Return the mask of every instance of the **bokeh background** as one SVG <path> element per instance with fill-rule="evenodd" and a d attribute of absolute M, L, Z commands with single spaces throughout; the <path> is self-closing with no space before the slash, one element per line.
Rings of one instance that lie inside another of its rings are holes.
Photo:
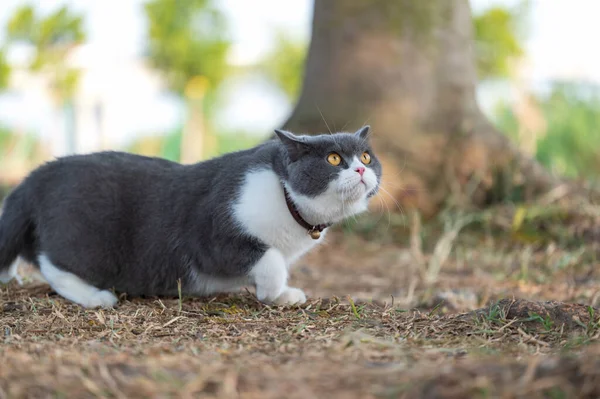
<path fill-rule="evenodd" d="M 56 156 L 110 149 L 123 150 L 185 162 L 191 162 L 259 143 L 284 122 L 292 110 L 300 89 L 304 61 L 310 38 L 313 0 L 257 0 L 250 2 L 238 0 L 145 0 L 114 1 L 58 0 L 3 0 L 0 9 L 0 186 L 12 186 L 37 165 Z M 596 51 L 595 38 L 600 37 L 600 3 L 587 0 L 471 0 L 479 77 L 478 98 L 484 113 L 506 134 L 555 173 L 594 181 L 600 172 L 600 52 Z"/>
<path fill-rule="evenodd" d="M 600 101 L 600 0 L 36 0 L 0 0 L 0 199 L 34 167 L 57 156 L 111 149 L 158 156 L 187 163 L 258 144 L 282 126 L 297 132 L 316 133 L 371 124 L 373 146 L 385 170 L 378 195 L 370 202 L 384 212 L 369 212 L 332 229 L 325 244 L 296 262 L 289 282 L 305 291 L 310 301 L 302 309 L 264 307 L 251 292 L 206 298 L 132 298 L 123 293 L 116 309 L 86 310 L 62 298 L 47 285 L 38 284 L 22 263 L 23 283 L 0 284 L 0 397 L 81 397 L 350 398 L 379 397 L 460 399 L 474 397 L 547 398 L 599 398 L 600 388 L 600 195 L 588 187 L 600 184 Z M 306 78 L 303 69 L 311 36 L 313 9 L 317 34 L 311 46 Z"/>

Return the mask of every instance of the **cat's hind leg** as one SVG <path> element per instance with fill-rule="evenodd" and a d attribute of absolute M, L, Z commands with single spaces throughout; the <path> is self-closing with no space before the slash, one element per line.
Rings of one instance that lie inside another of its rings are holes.
<path fill-rule="evenodd" d="M 117 297 L 111 292 L 107 290 L 101 290 L 91 285 L 80 278 L 73 274 L 62 270 L 55 266 L 45 254 L 39 255 L 39 263 L 41 273 L 53 289 L 59 294 L 67 299 L 87 308 L 108 307 L 113 307 L 118 301 Z"/>
<path fill-rule="evenodd" d="M 1 271 L 0 272 L 0 282 L 5 284 L 9 283 L 12 279 L 16 279 L 19 285 L 22 285 L 22 280 L 19 274 L 18 273 L 18 268 L 20 260 L 18 257 L 11 265 L 8 269 Z"/>
<path fill-rule="evenodd" d="M 19 257 L 13 263 L 8 269 L 4 271 L 0 271 L 0 283 L 6 284 L 15 279 L 19 285 L 23 285 L 24 280 L 19 273 L 19 266 L 25 261 Z M 27 277 L 42 283 L 47 283 L 47 282 L 41 273 L 36 267 L 32 267 L 27 274 Z"/>

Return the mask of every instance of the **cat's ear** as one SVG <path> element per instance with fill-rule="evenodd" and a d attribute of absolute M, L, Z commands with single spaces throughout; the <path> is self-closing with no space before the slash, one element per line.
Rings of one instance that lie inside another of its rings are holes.
<path fill-rule="evenodd" d="M 370 137 L 370 127 L 368 124 L 360 129 L 355 133 L 355 136 L 363 140 L 368 140 Z"/>
<path fill-rule="evenodd" d="M 290 158 L 293 161 L 299 158 L 303 154 L 308 151 L 309 146 L 304 139 L 284 130 L 276 129 L 275 128 L 275 132 L 281 142 L 283 143 L 287 150 Z"/>

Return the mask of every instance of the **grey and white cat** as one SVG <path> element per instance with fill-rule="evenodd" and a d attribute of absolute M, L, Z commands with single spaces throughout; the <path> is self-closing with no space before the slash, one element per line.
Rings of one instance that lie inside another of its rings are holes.
<path fill-rule="evenodd" d="M 303 303 L 307 299 L 302 290 L 287 286 L 290 265 L 323 239 L 328 226 L 366 210 L 368 201 L 378 190 L 382 169 L 368 142 L 369 126 L 356 132 L 314 136 L 298 136 L 276 129 L 278 138 L 249 149 L 191 165 L 183 165 L 161 159 L 116 152 L 105 152 L 60 158 L 35 169 L 6 199 L 0 221 L 0 279 L 5 282 L 16 275 L 16 259 L 20 257 L 36 266 L 42 276 L 58 294 L 85 307 L 111 307 L 119 301 L 111 290 L 133 296 L 177 296 L 179 282 L 185 295 L 201 296 L 238 290 L 245 286 L 255 286 L 258 299 L 262 302 L 281 305 Z"/>

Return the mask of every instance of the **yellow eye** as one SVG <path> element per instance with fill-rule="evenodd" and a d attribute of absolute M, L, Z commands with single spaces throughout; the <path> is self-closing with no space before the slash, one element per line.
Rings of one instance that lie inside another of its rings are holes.
<path fill-rule="evenodd" d="M 371 155 L 366 152 L 364 152 L 361 157 L 361 162 L 366 165 L 371 163 Z"/>
<path fill-rule="evenodd" d="M 334 166 L 338 166 L 341 162 L 341 158 L 339 154 L 335 153 L 332 153 L 328 155 L 327 160 L 330 164 Z"/>

